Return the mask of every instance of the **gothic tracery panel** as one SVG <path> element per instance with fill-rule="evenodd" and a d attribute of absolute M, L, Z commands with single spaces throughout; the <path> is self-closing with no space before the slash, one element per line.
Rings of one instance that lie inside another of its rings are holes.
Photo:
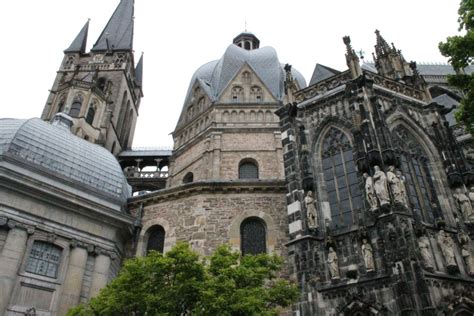
<path fill-rule="evenodd" d="M 359 178 L 355 164 L 351 145 L 347 136 L 339 129 L 332 127 L 326 134 L 322 142 L 322 147 L 321 160 L 328 201 L 330 205 L 331 213 L 331 223 L 334 228 L 350 227 L 355 222 L 355 211 L 361 209 L 363 206 L 362 194 L 360 189 Z"/>

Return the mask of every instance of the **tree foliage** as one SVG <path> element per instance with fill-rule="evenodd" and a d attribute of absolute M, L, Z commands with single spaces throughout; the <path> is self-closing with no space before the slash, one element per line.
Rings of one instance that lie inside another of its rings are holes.
<path fill-rule="evenodd" d="M 164 255 L 154 251 L 145 257 L 134 258 L 126 261 L 118 276 L 86 305 L 79 305 L 68 312 L 68 316 L 149 315 L 258 315 L 278 315 L 278 308 L 288 306 L 295 301 L 298 295 L 297 289 L 286 281 L 278 278 L 277 274 L 283 261 L 278 257 L 265 254 L 241 257 L 239 253 L 233 251 L 227 246 L 220 246 L 209 259 L 207 263 L 186 244 L 180 243 Z"/>
<path fill-rule="evenodd" d="M 462 70 L 473 63 L 474 51 L 474 0 L 462 0 L 458 11 L 459 15 L 459 31 L 464 32 L 464 35 L 459 35 L 448 37 L 446 41 L 439 44 L 439 49 L 444 56 L 448 57 L 451 64 L 459 73 L 455 75 L 449 76 L 448 81 L 449 84 L 460 89 L 464 94 L 458 111 L 456 114 L 457 121 L 465 124 L 467 131 L 474 135 L 474 78 L 473 74 L 464 74 Z"/>

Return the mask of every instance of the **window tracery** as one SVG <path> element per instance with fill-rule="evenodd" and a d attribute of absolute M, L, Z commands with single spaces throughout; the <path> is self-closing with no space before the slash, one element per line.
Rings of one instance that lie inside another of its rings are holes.
<path fill-rule="evenodd" d="M 88 111 L 86 115 L 86 122 L 91 125 L 93 123 L 96 111 L 96 104 L 94 100 L 90 105 Z"/>
<path fill-rule="evenodd" d="M 402 173 L 406 179 L 407 195 L 414 211 L 423 219 L 429 222 L 434 222 L 433 208 L 436 204 L 436 193 L 432 179 L 431 173 L 429 167 L 429 159 L 426 153 L 422 147 L 412 134 L 403 125 L 399 125 L 393 129 L 394 142 L 400 157 Z"/>
<path fill-rule="evenodd" d="M 322 149 L 321 160 L 328 199 L 331 211 L 331 221 L 334 228 L 350 227 L 354 222 L 355 216 L 355 212 L 363 207 L 363 197 L 360 189 L 359 178 L 355 164 L 351 145 L 348 138 L 342 131 L 337 128 L 331 127 L 322 140 Z"/>
<path fill-rule="evenodd" d="M 73 102 L 69 111 L 69 115 L 72 117 L 79 117 L 83 101 L 83 99 L 82 95 L 76 95 L 73 100 Z"/>

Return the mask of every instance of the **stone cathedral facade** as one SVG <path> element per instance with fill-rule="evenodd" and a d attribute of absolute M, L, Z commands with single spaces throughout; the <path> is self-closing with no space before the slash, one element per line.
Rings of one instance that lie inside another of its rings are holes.
<path fill-rule="evenodd" d="M 362 63 L 352 49 L 349 37 L 344 37 L 348 70 L 340 71 L 317 64 L 308 86 L 302 75 L 288 64 L 281 63 L 273 47 L 260 47 L 260 39 L 247 31 L 236 36 L 220 58 L 198 67 L 191 79 L 173 135 L 174 150 L 140 150 L 131 148 L 142 96 L 143 57 L 136 62 L 133 47 L 134 0 L 122 0 L 90 51 L 86 51 L 89 21 L 66 49 L 40 120 L 0 119 L 0 315 L 64 315 L 69 308 L 91 298 L 116 275 L 124 258 L 145 255 L 152 249 L 165 252 L 179 241 L 187 241 L 199 253 L 207 255 L 224 242 L 245 254 L 277 253 L 287 260 L 282 274 L 295 282 L 302 294 L 289 313 L 296 315 L 472 315 L 474 311 L 474 210 L 474 179 L 471 172 L 474 142 L 452 118 L 461 93 L 446 85 L 446 75 L 454 72 L 449 66 L 408 63 L 398 49 L 386 42 L 377 30 L 374 63 Z"/>

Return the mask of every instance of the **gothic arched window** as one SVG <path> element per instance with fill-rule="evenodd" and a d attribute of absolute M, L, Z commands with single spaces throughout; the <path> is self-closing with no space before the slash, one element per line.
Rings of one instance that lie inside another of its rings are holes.
<path fill-rule="evenodd" d="M 239 179 L 257 179 L 259 178 L 258 171 L 258 167 L 255 161 L 245 160 L 240 163 L 239 168 Z"/>
<path fill-rule="evenodd" d="M 183 178 L 183 183 L 192 183 L 193 181 L 193 174 L 192 172 L 188 172 Z"/>
<path fill-rule="evenodd" d="M 32 248 L 29 255 L 25 270 L 27 272 L 52 278 L 56 278 L 58 269 L 60 262 L 62 250 L 61 248 L 53 244 L 41 241 L 34 241 Z"/>
<path fill-rule="evenodd" d="M 246 254 L 254 255 L 262 253 L 266 253 L 266 226 L 263 220 L 257 217 L 249 217 L 243 221 L 240 227 L 241 241 L 241 251 L 242 255 L 248 255 Z"/>
<path fill-rule="evenodd" d="M 96 104 L 92 103 L 91 104 L 89 107 L 86 117 L 86 122 L 91 125 L 92 125 L 93 121 L 94 121 L 95 113 L 95 105 Z"/>
<path fill-rule="evenodd" d="M 347 136 L 339 129 L 332 127 L 325 135 L 322 144 L 322 152 L 321 159 L 328 200 L 330 205 L 332 224 L 334 228 L 350 227 L 354 222 L 354 211 L 363 208 L 363 199 L 359 183 L 359 179 L 356 168 L 353 155 L 352 147 Z"/>
<path fill-rule="evenodd" d="M 148 239 L 146 251 L 147 255 L 151 250 L 154 250 L 163 253 L 164 248 L 165 232 L 164 228 L 163 227 L 159 225 L 155 225 L 150 228 L 147 232 L 148 236 Z"/>
<path fill-rule="evenodd" d="M 416 214 L 428 222 L 434 222 L 433 205 L 436 205 L 436 193 L 429 168 L 428 169 L 429 160 L 427 155 L 421 146 L 409 131 L 401 124 L 394 128 L 393 133 L 401 162 L 401 170 L 406 182 L 405 184 L 408 197 L 411 205 Z"/>
<path fill-rule="evenodd" d="M 106 84 L 106 78 L 102 77 L 97 80 L 97 85 L 98 89 L 102 91 L 103 92 L 105 92 Z"/>
<path fill-rule="evenodd" d="M 72 117 L 78 117 L 80 113 L 83 101 L 83 97 L 80 95 L 78 95 L 74 97 L 73 102 L 70 109 L 69 114 Z"/>

